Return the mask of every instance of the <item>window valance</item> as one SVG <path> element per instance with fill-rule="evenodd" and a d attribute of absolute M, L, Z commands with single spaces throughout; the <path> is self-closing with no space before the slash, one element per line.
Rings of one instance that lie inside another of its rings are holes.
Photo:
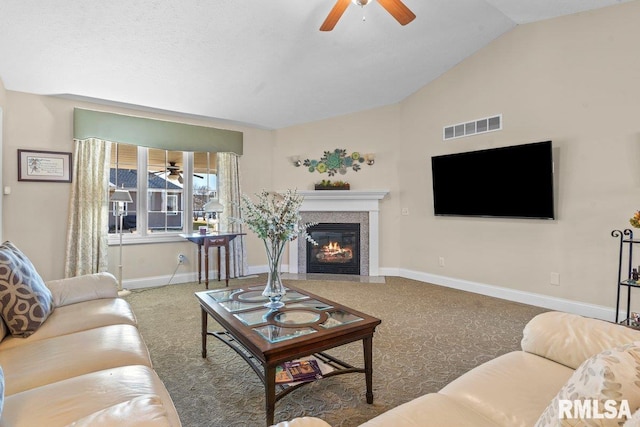
<path fill-rule="evenodd" d="M 201 152 L 232 152 L 239 155 L 243 154 L 243 132 L 153 119 L 75 108 L 74 113 L 74 139 L 96 138 L 104 140 L 169 150 Z"/>

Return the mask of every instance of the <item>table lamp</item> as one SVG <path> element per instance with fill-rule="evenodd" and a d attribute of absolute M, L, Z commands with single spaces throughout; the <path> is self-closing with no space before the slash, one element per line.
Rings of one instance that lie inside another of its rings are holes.
<path fill-rule="evenodd" d="M 220 213 L 222 213 L 224 209 L 223 205 L 219 202 L 217 198 L 213 198 L 215 199 L 212 199 L 203 206 L 203 210 L 207 213 L 214 213 L 216 214 L 216 218 L 218 221 L 218 225 L 220 225 Z M 207 226 L 209 223 L 207 219 L 207 221 Z M 219 229 L 216 231 L 220 231 Z"/>

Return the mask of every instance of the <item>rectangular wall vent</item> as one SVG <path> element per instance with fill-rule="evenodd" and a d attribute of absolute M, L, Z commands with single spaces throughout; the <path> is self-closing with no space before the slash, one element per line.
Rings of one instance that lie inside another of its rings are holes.
<path fill-rule="evenodd" d="M 443 127 L 443 140 L 446 140 L 464 137 L 494 131 L 502 130 L 502 115 L 500 114 L 491 117 L 483 118 L 464 123 L 462 123 Z"/>

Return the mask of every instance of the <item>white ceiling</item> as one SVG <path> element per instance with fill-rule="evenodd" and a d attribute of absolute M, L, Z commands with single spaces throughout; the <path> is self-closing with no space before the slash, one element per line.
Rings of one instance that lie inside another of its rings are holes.
<path fill-rule="evenodd" d="M 411 23 L 402 27 L 377 3 L 362 8 L 351 4 L 332 32 L 317 31 L 336 0 L 44 0 L 0 0 L 0 77 L 8 90 L 47 95 L 57 95 L 221 119 L 271 129 L 275 129 L 399 102 L 516 25 L 602 7 L 631 0 L 403 0 L 418 17 Z"/>

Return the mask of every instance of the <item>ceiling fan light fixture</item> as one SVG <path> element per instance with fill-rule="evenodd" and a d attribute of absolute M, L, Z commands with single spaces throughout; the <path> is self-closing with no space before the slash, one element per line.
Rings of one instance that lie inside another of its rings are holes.
<path fill-rule="evenodd" d="M 375 0 L 351 0 L 353 4 L 363 7 L 373 2 Z"/>
<path fill-rule="evenodd" d="M 351 2 L 357 6 L 363 7 L 373 2 L 375 0 L 337 0 L 334 6 L 321 26 L 319 31 L 332 31 L 340 18 Z M 406 25 L 415 19 L 415 14 L 400 0 L 379 0 L 378 3 L 402 25 Z"/>

